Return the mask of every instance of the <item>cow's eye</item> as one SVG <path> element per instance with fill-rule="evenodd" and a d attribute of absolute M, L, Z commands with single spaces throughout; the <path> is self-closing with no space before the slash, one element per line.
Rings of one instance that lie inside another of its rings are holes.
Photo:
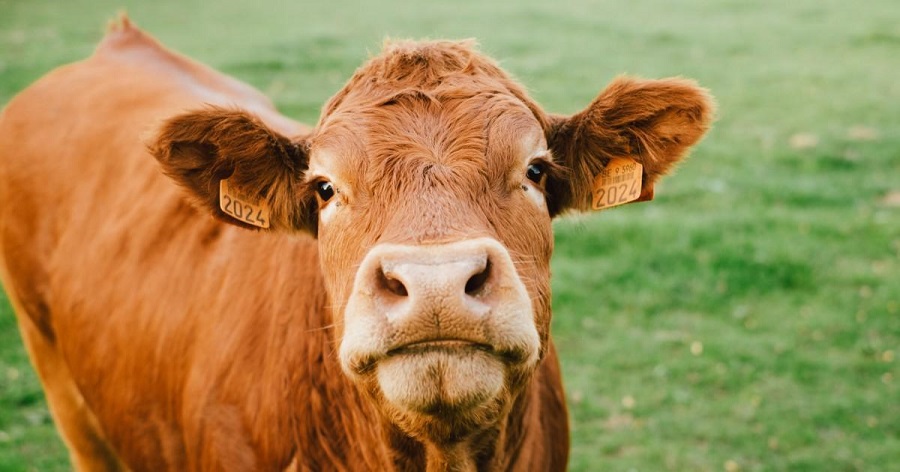
<path fill-rule="evenodd" d="M 318 195 L 323 202 L 327 202 L 333 197 L 335 192 L 333 187 L 331 183 L 326 181 L 321 181 L 316 184 L 316 190 Z"/>
<path fill-rule="evenodd" d="M 543 164 L 539 163 L 531 163 L 527 168 L 526 173 L 526 177 L 533 182 L 537 184 L 540 184 L 545 174 L 545 169 Z"/>

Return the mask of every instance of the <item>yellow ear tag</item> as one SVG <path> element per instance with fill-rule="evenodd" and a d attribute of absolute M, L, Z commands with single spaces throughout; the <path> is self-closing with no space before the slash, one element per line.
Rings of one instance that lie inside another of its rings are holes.
<path fill-rule="evenodd" d="M 220 181 L 220 196 L 219 200 L 221 211 L 244 223 L 263 228 L 269 228 L 270 224 L 270 217 L 268 205 L 266 201 L 254 201 L 248 197 L 240 193 L 235 189 L 229 186 L 227 178 Z"/>
<path fill-rule="evenodd" d="M 641 195 L 642 183 L 642 165 L 634 160 L 626 158 L 614 158 L 595 176 L 593 188 L 592 210 L 600 210 L 636 201 Z"/>

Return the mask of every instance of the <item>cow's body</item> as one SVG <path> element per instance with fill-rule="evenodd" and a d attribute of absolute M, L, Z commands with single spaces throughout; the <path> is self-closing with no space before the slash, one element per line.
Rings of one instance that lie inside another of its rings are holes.
<path fill-rule="evenodd" d="M 250 231 L 212 219 L 189 203 L 148 153 L 155 128 L 164 118 L 212 104 L 249 111 L 278 136 L 306 136 L 311 130 L 278 114 L 265 97 L 249 87 L 170 52 L 125 21 L 110 33 L 90 59 L 54 71 L 13 100 L 0 118 L 0 273 L 56 420 L 77 467 L 88 470 L 127 468 L 134 470 L 407 470 L 438 469 L 563 470 L 568 452 L 567 418 L 557 358 L 548 336 L 549 306 L 539 305 L 540 356 L 511 384 L 485 427 L 459 418 L 427 430 L 396 411 L 390 388 L 398 389 L 396 379 L 377 388 L 365 383 L 366 368 L 349 375 L 353 352 L 339 360 L 334 306 L 358 303 L 359 293 L 336 301 L 330 299 L 316 239 L 303 235 Z M 551 203 L 551 215 L 565 207 L 582 208 L 576 189 L 561 202 Z M 684 148 L 696 141 L 708 122 L 708 109 L 702 109 L 698 134 L 678 145 Z M 438 342 L 434 350 L 452 353 L 461 344 L 456 340 Z M 155 150 L 167 173 L 176 173 L 159 149 Z M 545 273 L 552 239 L 541 256 Z M 546 285 L 539 285 L 543 302 L 550 300 Z M 558 134 L 578 133 L 562 127 Z"/>
<path fill-rule="evenodd" d="M 396 447 L 410 455 L 410 463 L 423 468 L 424 454 L 411 442 L 390 444 L 390 428 L 378 422 L 374 408 L 361 401 L 341 373 L 329 335 L 330 324 L 314 238 L 252 232 L 211 219 L 186 202 L 182 191 L 163 175 L 141 142 L 152 125 L 171 115 L 212 103 L 250 109 L 281 134 L 296 135 L 306 128 L 279 115 L 267 99 L 245 85 L 168 52 L 133 28 L 110 34 L 92 58 L 57 70 L 12 101 L 3 117 L 0 186 L 4 279 L 35 364 L 44 380 L 55 416 L 83 416 L 65 435 L 70 442 L 82 441 L 81 437 L 101 433 L 130 469 L 184 471 L 201 465 L 230 470 L 270 470 L 284 468 L 296 457 L 300 470 L 388 470 Z M 539 386 L 520 407 L 522 430 L 508 438 L 513 462 L 561 467 L 567 454 L 567 425 L 556 355 L 544 360 Z M 82 398 L 87 408 L 73 411 Z"/>

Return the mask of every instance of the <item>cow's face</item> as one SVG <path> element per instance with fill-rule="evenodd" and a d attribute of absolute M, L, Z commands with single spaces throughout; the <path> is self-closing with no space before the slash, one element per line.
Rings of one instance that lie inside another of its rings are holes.
<path fill-rule="evenodd" d="M 645 195 L 656 180 L 700 138 L 710 122 L 711 105 L 703 90 L 684 80 L 644 81 L 618 79 L 584 111 L 571 117 L 549 117 L 491 62 L 463 43 L 397 43 L 362 67 L 326 107 L 314 132 L 294 140 L 280 136 L 241 112 L 210 109 L 177 117 L 166 124 L 152 149 L 166 172 L 191 190 L 222 219 L 244 225 L 219 210 L 219 181 L 226 178 L 231 186 L 270 207 L 270 229 L 312 232 L 319 240 L 321 264 L 332 309 L 339 360 L 346 374 L 374 399 L 392 422 L 412 435 L 450 442 L 496 423 L 527 384 L 548 346 L 550 314 L 549 266 L 552 247 L 551 218 L 563 210 L 589 208 L 592 179 L 611 158 L 632 158 L 643 165 Z"/>
<path fill-rule="evenodd" d="M 321 262 L 335 310 L 340 362 L 345 372 L 376 395 L 390 414 L 407 430 L 427 429 L 427 435 L 441 437 L 477 427 L 499 414 L 538 363 L 549 331 L 549 263 L 552 247 L 551 221 L 544 192 L 548 174 L 555 170 L 541 123 L 525 105 L 505 90 L 486 95 L 468 83 L 469 89 L 458 86 L 401 92 L 373 102 L 350 96 L 324 119 L 311 141 L 309 167 L 306 178 L 316 189 Z M 365 98 L 380 92 L 369 90 Z"/>

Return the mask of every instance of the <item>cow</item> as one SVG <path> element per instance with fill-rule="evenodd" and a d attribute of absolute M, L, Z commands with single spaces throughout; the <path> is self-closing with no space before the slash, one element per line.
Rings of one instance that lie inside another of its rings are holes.
<path fill-rule="evenodd" d="M 31 360 L 41 380 L 52 415 L 77 470 L 205 470 L 384 471 L 565 470 L 570 436 L 559 361 L 550 336 L 552 220 L 559 215 L 598 207 L 597 185 L 623 175 L 632 179 L 629 200 L 649 200 L 655 185 L 709 129 L 714 111 L 710 94 L 691 80 L 615 78 L 583 111 L 567 116 L 546 113 L 519 84 L 468 41 L 393 41 L 362 65 L 324 106 L 318 123 L 310 128 L 281 115 L 265 96 L 248 85 L 169 50 L 124 17 L 114 22 L 90 58 L 52 71 L 10 101 L 0 117 L 0 272 Z"/>

